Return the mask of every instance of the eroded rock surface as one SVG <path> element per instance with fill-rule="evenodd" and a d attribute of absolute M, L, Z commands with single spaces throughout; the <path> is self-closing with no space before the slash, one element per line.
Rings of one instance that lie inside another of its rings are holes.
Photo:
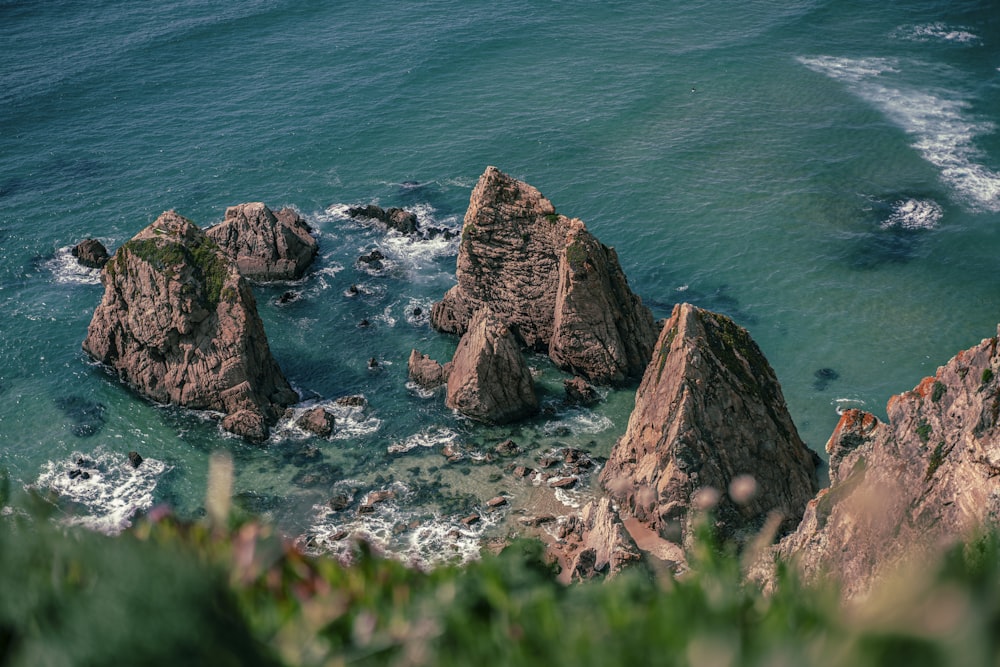
<path fill-rule="evenodd" d="M 274 213 L 261 202 L 250 202 L 227 208 L 223 222 L 205 231 L 236 263 L 245 278 L 261 281 L 297 279 L 302 276 L 313 260 L 318 251 L 318 245 L 308 225 L 294 209 L 286 208 Z"/>
<path fill-rule="evenodd" d="M 432 389 L 447 383 L 451 368 L 451 363 L 443 365 L 414 349 L 408 360 L 408 376 L 416 384 L 426 389 Z"/>
<path fill-rule="evenodd" d="M 113 369 L 122 381 L 154 401 L 225 413 L 223 428 L 252 440 L 263 441 L 284 407 L 298 400 L 272 356 L 252 292 L 235 265 L 202 230 L 173 211 L 167 212 L 121 247 L 100 274 L 106 291 L 92 318 L 83 347 L 90 356 Z"/>
<path fill-rule="evenodd" d="M 502 322 L 514 328 L 528 347 L 548 353 L 559 366 L 599 383 L 616 383 L 643 373 L 657 336 L 652 314 L 630 290 L 614 250 L 599 243 L 581 221 L 558 214 L 552 204 L 538 190 L 489 166 L 473 190 L 464 222 L 456 271 L 457 283 L 432 310 L 431 322 L 438 331 L 464 334 L 475 312 L 488 305 Z"/>
<path fill-rule="evenodd" d="M 530 371 L 520 349 L 520 344 L 507 325 L 488 308 L 482 308 L 471 320 L 468 330 L 462 338 L 454 355 L 447 381 L 446 405 L 474 419 L 494 423 L 510 422 L 537 412 L 539 406 Z"/>
<path fill-rule="evenodd" d="M 830 487 L 821 491 L 809 504 L 799 528 L 778 545 L 778 554 L 795 562 L 808 580 L 829 574 L 838 578 L 847 597 L 865 593 L 876 579 L 896 569 L 905 558 L 915 558 L 969 536 L 981 528 L 996 528 L 1000 522 L 1000 357 L 996 336 L 956 355 L 932 377 L 925 378 L 914 390 L 893 397 L 887 405 L 888 424 L 861 410 L 845 410 L 827 445 L 830 461 Z"/>
<path fill-rule="evenodd" d="M 617 442 L 601 475 L 601 483 L 626 516 L 632 516 L 667 540 L 683 544 L 689 537 L 690 520 L 699 507 L 713 506 L 719 534 L 740 544 L 755 534 L 773 512 L 781 513 L 785 532 L 794 528 L 818 486 L 816 475 L 818 457 L 803 444 L 787 411 L 779 383 L 766 359 L 747 332 L 726 317 L 686 304 L 678 304 L 662 329 L 651 361 L 643 377 L 625 435 Z"/>

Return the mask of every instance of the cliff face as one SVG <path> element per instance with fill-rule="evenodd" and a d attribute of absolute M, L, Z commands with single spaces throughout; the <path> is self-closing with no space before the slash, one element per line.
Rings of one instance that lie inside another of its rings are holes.
<path fill-rule="evenodd" d="M 1000 356 L 995 336 L 957 355 L 911 391 L 893 397 L 887 406 L 888 424 L 860 410 L 846 410 L 828 443 L 831 485 L 810 502 L 800 527 L 778 545 L 779 556 L 793 558 L 808 579 L 828 572 L 841 580 L 847 597 L 866 592 L 876 578 L 896 567 L 902 559 L 970 535 L 975 530 L 1000 524 Z"/>
<path fill-rule="evenodd" d="M 288 280 L 300 278 L 312 262 L 318 251 L 318 245 L 304 220 L 292 209 L 283 209 L 274 214 L 264 203 L 253 202 L 227 208 L 224 221 L 206 231 L 207 235 L 221 247 L 237 264 L 243 276 L 252 280 Z"/>
<path fill-rule="evenodd" d="M 800 439 L 786 407 L 780 387 L 768 363 L 747 332 L 726 317 L 685 304 L 679 304 L 665 324 L 636 395 L 636 404 L 623 437 L 617 442 L 601 475 L 601 484 L 622 509 L 669 541 L 684 542 L 689 536 L 689 516 L 697 507 L 713 506 L 721 536 L 742 542 L 757 532 L 773 512 L 782 514 L 784 531 L 793 528 L 818 487 L 815 474 L 818 459 Z"/>
<path fill-rule="evenodd" d="M 222 427 L 253 440 L 264 440 L 282 408 L 298 400 L 271 354 L 252 292 L 228 257 L 197 226 L 170 210 L 120 248 L 101 272 L 105 293 L 91 321 L 83 347 L 94 359 L 113 368 L 121 380 L 154 401 L 227 413 Z"/>
<path fill-rule="evenodd" d="M 457 283 L 433 309 L 431 322 L 438 331 L 464 334 L 474 313 L 484 306 L 490 307 L 498 318 L 513 328 L 529 348 L 547 352 L 558 365 L 600 383 L 618 382 L 642 374 L 657 336 L 652 314 L 630 290 L 614 251 L 599 243 L 580 221 L 557 214 L 552 204 L 532 187 L 489 166 L 473 191 L 464 221 L 456 272 Z"/>

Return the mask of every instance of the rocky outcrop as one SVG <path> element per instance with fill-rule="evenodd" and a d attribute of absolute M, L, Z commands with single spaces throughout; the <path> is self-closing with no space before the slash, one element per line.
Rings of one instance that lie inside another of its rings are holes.
<path fill-rule="evenodd" d="M 168 211 L 117 250 L 100 275 L 106 291 L 92 318 L 83 347 L 90 356 L 113 369 L 121 380 L 154 401 L 226 413 L 221 426 L 254 441 L 263 441 L 285 406 L 298 400 L 272 356 L 252 292 L 234 264 L 202 230 L 173 211 Z"/>
<path fill-rule="evenodd" d="M 426 389 L 433 389 L 447 383 L 451 368 L 451 362 L 444 365 L 413 349 L 408 360 L 408 377 L 416 384 Z"/>
<path fill-rule="evenodd" d="M 831 575 L 839 579 L 848 598 L 866 592 L 877 578 L 896 569 L 904 559 L 913 558 L 971 536 L 975 530 L 1000 526 L 1000 355 L 997 350 L 999 334 L 957 355 L 911 391 L 893 397 L 887 405 L 888 424 L 861 410 L 845 410 L 826 447 L 830 457 L 830 486 L 811 500 L 799 528 L 778 545 L 778 554 L 796 564 L 807 579 Z"/>
<path fill-rule="evenodd" d="M 320 437 L 327 437 L 331 435 L 334 429 L 335 423 L 335 416 L 320 405 L 305 412 L 296 422 L 296 426 L 306 431 L 314 434 Z"/>
<path fill-rule="evenodd" d="M 782 514 L 784 531 L 794 528 L 818 486 L 816 479 L 817 456 L 803 444 L 789 415 L 778 381 L 764 356 L 746 331 L 726 317 L 685 304 L 678 304 L 663 328 L 651 360 L 636 395 L 636 404 L 623 437 L 617 442 L 601 475 L 601 483 L 625 514 L 629 514 L 664 538 L 677 543 L 688 542 L 692 513 L 701 508 L 712 507 L 720 536 L 741 543 L 757 532 L 773 512 Z"/>
<path fill-rule="evenodd" d="M 617 383 L 640 375 L 648 362 L 657 334 L 651 313 L 630 290 L 614 250 L 601 244 L 587 231 L 583 222 L 558 214 L 551 203 L 538 190 L 489 166 L 473 190 L 464 222 L 456 271 L 457 283 L 433 308 L 431 322 L 438 331 L 464 334 L 475 312 L 488 305 L 500 320 L 515 330 L 528 347 L 549 353 L 557 365 L 598 383 Z"/>
<path fill-rule="evenodd" d="M 481 308 L 470 321 L 468 330 L 462 338 L 454 355 L 447 381 L 446 405 L 474 419 L 492 423 L 510 422 L 536 412 L 539 406 L 530 371 L 521 352 L 519 343 L 508 326 L 488 308 Z"/>
<path fill-rule="evenodd" d="M 364 206 L 354 207 L 347 209 L 347 215 L 356 219 L 365 219 L 377 221 L 388 228 L 404 234 L 416 234 L 419 229 L 417 217 L 415 213 L 399 208 L 384 209 L 374 204 Z"/>
<path fill-rule="evenodd" d="M 587 504 L 583 509 L 580 518 L 576 519 L 564 539 L 573 552 L 570 562 L 570 580 L 586 580 L 601 575 L 611 577 L 619 573 L 623 568 L 641 559 L 639 551 L 614 510 L 609 498 L 601 498 Z"/>
<path fill-rule="evenodd" d="M 308 225 L 294 209 L 284 208 L 275 213 L 262 203 L 253 202 L 227 208 L 224 221 L 205 232 L 235 261 L 244 277 L 253 280 L 263 281 L 296 279 L 302 276 L 313 260 L 318 251 L 318 245 Z"/>
<path fill-rule="evenodd" d="M 88 238 L 76 245 L 71 252 L 80 265 L 90 268 L 103 268 L 109 258 L 108 252 L 104 245 L 99 241 L 92 238 Z"/>

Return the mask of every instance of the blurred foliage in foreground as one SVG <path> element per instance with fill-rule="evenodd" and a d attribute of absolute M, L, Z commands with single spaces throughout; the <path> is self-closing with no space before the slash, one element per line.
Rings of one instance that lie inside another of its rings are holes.
<path fill-rule="evenodd" d="M 6 509 L 0 515 L 0 665 L 40 665 L 476 665 L 637 665 L 986 665 L 1000 665 L 1000 540 L 990 534 L 949 552 L 935 567 L 906 573 L 859 604 L 843 605 L 833 586 L 805 586 L 783 571 L 778 592 L 768 597 L 742 581 L 740 559 L 703 537 L 691 560 L 696 572 L 675 582 L 638 570 L 610 581 L 564 586 L 557 584 L 537 542 L 517 541 L 503 552 L 464 568 L 444 568 L 425 574 L 359 548 L 354 566 L 304 556 L 257 522 L 232 520 L 224 527 L 177 521 L 169 517 L 142 520 L 130 532 L 115 538 L 57 526 L 38 512 Z"/>

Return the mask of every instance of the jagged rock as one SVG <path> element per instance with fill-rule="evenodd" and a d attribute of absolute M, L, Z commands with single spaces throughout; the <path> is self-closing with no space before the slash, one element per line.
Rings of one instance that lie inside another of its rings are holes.
<path fill-rule="evenodd" d="M 138 452 L 134 451 L 130 451 L 128 454 L 128 458 L 130 465 L 134 468 L 138 468 L 142 463 L 144 459 Z"/>
<path fill-rule="evenodd" d="M 411 353 L 408 362 L 408 376 L 416 384 L 426 389 L 432 389 L 443 384 L 447 383 L 452 366 L 451 362 L 443 365 L 414 349 Z"/>
<path fill-rule="evenodd" d="M 318 245 L 308 225 L 294 209 L 284 208 L 275 213 L 261 202 L 250 202 L 227 208 L 223 222 L 206 230 L 206 234 L 216 242 L 237 264 L 244 277 L 260 281 L 297 279 L 302 276 L 313 260 L 318 251 Z"/>
<path fill-rule="evenodd" d="M 492 423 L 503 423 L 513 421 L 536 412 L 539 404 L 535 393 L 531 374 L 515 337 L 508 327 L 487 308 L 483 308 L 474 316 L 453 357 L 451 370 L 448 376 L 446 405 L 474 419 Z"/>
<path fill-rule="evenodd" d="M 415 234 L 419 228 L 416 214 L 400 208 L 394 208 L 384 209 L 376 205 L 368 205 L 361 207 L 348 208 L 347 215 L 353 218 L 364 218 L 378 221 L 389 228 L 404 234 Z"/>
<path fill-rule="evenodd" d="M 605 497 L 587 504 L 582 511 L 580 519 L 572 525 L 563 539 L 570 538 L 580 541 L 579 550 L 573 558 L 571 568 L 571 580 L 581 580 L 590 579 L 600 574 L 610 577 L 618 573 L 629 564 L 640 559 L 639 550 L 621 522 L 609 499 Z"/>
<path fill-rule="evenodd" d="M 696 500 L 718 500 L 714 512 L 720 534 L 739 543 L 758 532 L 771 512 L 783 514 L 783 531 L 793 530 L 818 485 L 816 478 L 817 456 L 802 443 L 787 411 L 781 389 L 767 361 L 747 332 L 726 317 L 685 304 L 678 304 L 663 328 L 653 355 L 636 395 L 636 404 L 623 437 L 617 442 L 601 475 L 601 483 L 622 509 L 669 541 L 682 542 L 689 536 L 689 522 Z M 750 475 L 756 487 L 753 494 L 740 493 L 735 500 L 728 491 L 734 479 Z"/>
<path fill-rule="evenodd" d="M 887 405 L 888 424 L 861 410 L 845 410 L 827 445 L 830 461 L 830 486 L 811 500 L 799 528 L 780 543 L 776 553 L 796 564 L 806 579 L 832 575 L 841 581 L 844 594 L 849 597 L 865 593 L 876 579 L 897 569 L 907 558 L 917 558 L 966 538 L 976 531 L 1000 526 L 1000 354 L 998 350 L 998 335 L 960 353 L 910 391 L 891 398 Z"/>
<path fill-rule="evenodd" d="M 102 268 L 110 258 L 107 250 L 101 242 L 92 238 L 88 238 L 76 245 L 71 252 L 80 265 L 90 268 Z"/>
<path fill-rule="evenodd" d="M 296 425 L 300 428 L 321 437 L 327 437 L 333 432 L 335 421 L 335 417 L 322 407 L 318 406 L 310 410 L 303 415 L 296 421 Z"/>
<path fill-rule="evenodd" d="M 640 375 L 648 362 L 657 335 L 651 313 L 630 290 L 614 250 L 602 245 L 587 231 L 582 221 L 557 214 L 551 203 L 534 188 L 489 166 L 473 190 L 464 222 L 456 271 L 457 283 L 432 309 L 431 323 L 439 331 L 464 334 L 477 310 L 488 305 L 502 322 L 515 329 L 528 347 L 549 353 L 557 365 L 599 383 L 622 382 L 625 378 Z"/>
<path fill-rule="evenodd" d="M 251 440 L 263 441 L 284 407 L 298 400 L 271 354 L 252 291 L 228 257 L 199 227 L 170 210 L 121 247 L 103 269 L 101 279 L 106 291 L 92 319 L 82 348 L 92 357 L 113 369 L 122 381 L 153 401 L 226 413 L 222 427 Z"/>
<path fill-rule="evenodd" d="M 502 456 L 509 457 L 517 456 L 523 452 L 522 448 L 515 443 L 512 439 L 507 439 L 496 445 L 496 453 Z"/>
<path fill-rule="evenodd" d="M 595 388 L 588 383 L 583 378 L 575 377 L 564 381 L 564 387 L 566 395 L 566 403 L 573 405 L 578 405 L 589 407 L 597 404 L 601 400 Z"/>

